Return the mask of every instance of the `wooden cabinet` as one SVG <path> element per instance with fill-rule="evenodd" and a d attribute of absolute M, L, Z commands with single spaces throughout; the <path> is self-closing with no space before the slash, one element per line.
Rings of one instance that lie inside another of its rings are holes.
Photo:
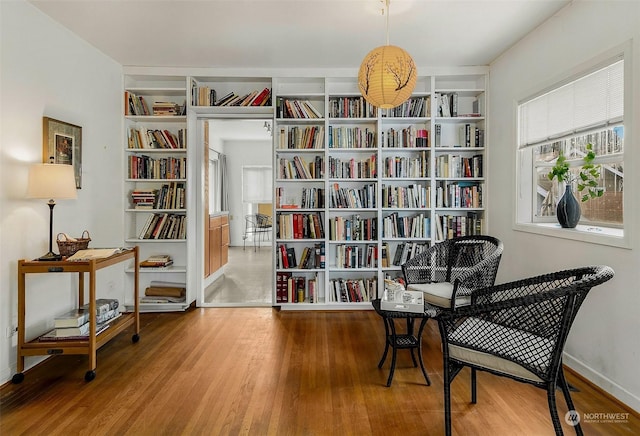
<path fill-rule="evenodd" d="M 96 353 L 99 348 L 128 327 L 133 326 L 135 330 L 131 340 L 136 343 L 139 339 L 140 322 L 139 317 L 139 283 L 138 279 L 139 265 L 138 246 L 105 258 L 87 261 L 70 262 L 66 261 L 56 261 L 46 262 L 40 261 L 18 260 L 18 334 L 17 357 L 17 372 L 11 380 L 15 383 L 20 383 L 24 378 L 24 360 L 26 356 L 69 354 L 89 355 L 89 368 L 85 375 L 85 380 L 90 381 L 94 379 L 97 362 Z M 87 339 L 77 340 L 41 341 L 37 338 L 30 341 L 25 340 L 26 292 L 26 275 L 35 273 L 78 273 L 79 286 L 78 293 L 78 307 L 85 305 L 85 272 L 89 277 L 89 296 L 88 300 L 90 315 L 90 332 Z M 134 308 L 132 312 L 124 313 L 113 321 L 107 329 L 96 336 L 96 271 L 126 261 L 134 260 L 135 267 L 133 292 L 134 296 Z"/>
<path fill-rule="evenodd" d="M 229 234 L 229 222 L 228 215 L 224 214 L 224 215 L 209 216 L 209 273 L 213 274 L 226 264 L 228 260 Z"/>

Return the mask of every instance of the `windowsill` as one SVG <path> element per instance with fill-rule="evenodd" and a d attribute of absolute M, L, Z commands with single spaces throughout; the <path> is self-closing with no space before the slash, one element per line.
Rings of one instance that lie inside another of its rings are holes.
<path fill-rule="evenodd" d="M 631 248 L 627 237 L 625 237 L 623 229 L 614 228 L 589 225 L 579 225 L 574 229 L 563 228 L 557 223 L 515 223 L 514 230 L 573 240 L 584 242 L 611 246 L 623 248 Z"/>

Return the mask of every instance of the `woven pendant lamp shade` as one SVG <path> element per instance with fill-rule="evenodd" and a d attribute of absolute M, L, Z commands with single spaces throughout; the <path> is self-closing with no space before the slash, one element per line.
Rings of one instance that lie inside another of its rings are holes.
<path fill-rule="evenodd" d="M 364 98 L 371 104 L 379 108 L 388 109 L 398 106 L 407 100 L 411 95 L 416 85 L 417 71 L 415 64 L 411 56 L 402 48 L 391 45 L 386 45 L 375 48 L 366 55 L 360 67 L 358 78 L 359 88 Z"/>

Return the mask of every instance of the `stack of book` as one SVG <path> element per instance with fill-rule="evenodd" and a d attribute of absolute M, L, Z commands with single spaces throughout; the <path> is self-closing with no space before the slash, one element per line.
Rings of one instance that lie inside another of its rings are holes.
<path fill-rule="evenodd" d="M 156 202 L 157 190 L 153 189 L 136 189 L 131 192 L 131 197 L 133 205 L 135 209 L 153 209 Z"/>
<path fill-rule="evenodd" d="M 186 299 L 186 283 L 180 283 L 156 281 L 151 281 L 150 286 L 145 289 L 145 296 L 140 298 L 140 303 L 154 303 L 158 304 L 167 303 L 183 303 Z"/>
<path fill-rule="evenodd" d="M 89 304 L 85 304 L 79 308 L 70 311 L 55 318 L 54 321 L 54 329 L 39 337 L 39 341 L 76 340 L 82 340 L 87 339 L 90 333 L 90 319 Z M 119 303 L 117 299 L 96 299 L 96 335 L 108 328 L 110 323 L 120 315 L 119 307 Z"/>
<path fill-rule="evenodd" d="M 153 115 L 157 116 L 170 115 L 180 115 L 182 112 L 180 105 L 174 102 L 169 102 L 155 101 L 152 107 Z"/>
<path fill-rule="evenodd" d="M 140 265 L 141 268 L 164 268 L 169 266 L 173 264 L 173 261 L 170 255 L 164 254 L 154 255 L 141 262 Z"/>

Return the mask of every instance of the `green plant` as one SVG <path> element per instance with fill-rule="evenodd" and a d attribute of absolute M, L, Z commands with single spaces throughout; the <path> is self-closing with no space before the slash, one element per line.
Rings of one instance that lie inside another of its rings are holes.
<path fill-rule="evenodd" d="M 596 155 L 593 149 L 593 145 L 589 142 L 586 146 L 587 153 L 583 158 L 584 163 L 580 168 L 579 172 L 577 176 L 570 171 L 570 166 L 561 150 L 555 164 L 547 175 L 550 181 L 555 178 L 560 182 L 565 182 L 570 184 L 577 180 L 577 190 L 582 194 L 581 201 L 585 202 L 593 198 L 602 197 L 604 190 L 598 186 L 598 180 L 600 176 L 600 165 L 593 164 Z"/>

